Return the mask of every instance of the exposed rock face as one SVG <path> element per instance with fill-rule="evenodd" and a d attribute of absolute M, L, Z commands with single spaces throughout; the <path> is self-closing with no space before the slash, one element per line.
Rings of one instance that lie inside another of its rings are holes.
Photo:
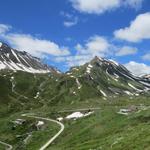
<path fill-rule="evenodd" d="M 26 52 L 16 51 L 18 50 L 13 49 L 6 44 L 0 42 L 0 70 L 2 69 L 15 70 L 13 71 L 18 70 L 33 73 L 47 73 L 53 71 L 58 71 L 54 68 L 49 66 L 42 63 L 40 59 L 32 56 Z"/>

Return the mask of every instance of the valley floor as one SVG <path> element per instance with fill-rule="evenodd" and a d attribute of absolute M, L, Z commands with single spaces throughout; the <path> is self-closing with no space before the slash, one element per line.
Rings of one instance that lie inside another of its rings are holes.
<path fill-rule="evenodd" d="M 47 150 L 111 150 L 150 150 L 150 127 L 149 129 L 150 122 L 150 100 L 145 97 L 138 97 L 131 99 L 125 98 L 121 98 L 115 99 L 111 101 L 99 100 L 99 103 L 94 103 L 97 100 L 94 100 L 93 105 L 90 101 L 86 103 L 82 102 L 77 104 L 72 105 L 62 104 L 55 107 L 50 108 L 45 106 L 45 107 L 38 109 L 32 110 L 29 112 L 24 111 L 14 114 L 9 117 L 5 117 L 0 119 L 0 140 L 4 142 L 8 143 L 13 146 L 13 150 L 17 149 L 28 150 L 34 150 L 39 149 L 43 146 L 51 139 L 60 131 L 60 126 L 55 122 L 48 121 L 44 120 L 40 117 L 47 118 L 57 120 L 57 118 L 63 118 L 62 123 L 65 127 L 57 137 L 54 141 L 50 142 Z M 81 114 L 85 114 L 89 112 L 94 112 L 90 114 L 90 115 L 78 118 L 66 119 L 66 117 L 76 112 L 80 112 Z M 24 119 L 25 123 L 21 125 L 14 125 L 13 121 L 16 121 L 16 119 Z M 43 121 L 44 125 L 38 130 L 35 126 L 39 121 Z M 39 117 L 34 118 L 26 116 L 21 115 L 26 113 L 30 113 L 35 115 Z M 5 149 L 4 145 L 0 144 L 0 148 L 1 150 Z M 117 112 L 123 111 L 122 114 Z"/>

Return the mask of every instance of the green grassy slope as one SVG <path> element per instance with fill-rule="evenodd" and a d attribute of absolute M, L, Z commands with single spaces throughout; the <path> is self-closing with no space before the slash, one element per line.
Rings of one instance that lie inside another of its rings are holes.
<path fill-rule="evenodd" d="M 51 150 L 87 150 L 94 149 L 110 150 L 108 149 L 118 150 L 122 149 L 127 150 L 133 149 L 134 150 L 142 150 L 140 149 L 148 150 L 150 149 L 149 145 L 150 139 L 149 133 L 150 113 L 150 109 L 136 113 L 132 113 L 128 116 L 121 115 L 116 113 L 122 108 L 127 108 L 133 105 L 138 107 L 141 103 L 146 106 L 150 106 L 150 102 L 149 93 L 141 93 L 140 96 L 123 94 L 121 91 L 127 90 L 134 93 L 135 91 L 126 83 L 124 78 L 120 77 L 117 82 L 113 77 L 97 67 L 92 68 L 91 74 L 85 73 L 87 65 L 85 66 L 81 66 L 79 70 L 74 69 L 71 74 L 31 74 L 23 72 L 16 72 L 6 71 L 0 72 L 0 140 L 13 145 L 14 149 L 18 147 L 22 149 L 36 150 L 51 137 L 58 132 L 60 126 L 50 123 L 46 123 L 45 129 L 38 132 L 38 131 L 33 130 L 34 133 L 28 144 L 22 144 L 22 142 L 26 137 L 27 133 L 32 129 L 31 125 L 37 120 L 26 118 L 28 123 L 21 127 L 18 127 L 13 131 L 11 121 L 20 118 L 22 113 L 34 113 L 40 116 L 56 119 L 57 117 L 69 115 L 71 113 L 59 113 L 59 111 L 69 109 L 77 110 L 76 109 L 99 107 L 101 110 L 95 110 L 93 115 L 77 120 L 72 120 L 64 121 L 65 130 L 48 149 Z M 143 85 L 135 81 L 127 80 L 126 81 L 141 89 Z M 103 90 L 107 95 L 106 98 L 99 90 Z M 114 94 L 117 90 L 118 93 L 120 88 L 120 95 Z M 113 88 L 114 92 L 110 91 L 110 87 Z M 35 98 L 38 92 L 39 92 L 38 98 Z M 80 89 L 77 80 L 81 85 Z M 12 91 L 12 84 L 15 85 Z M 13 81 L 11 80 L 13 76 Z"/>
<path fill-rule="evenodd" d="M 59 126 L 58 126 L 54 123 L 46 121 L 44 121 L 45 123 L 44 127 L 40 130 L 37 130 L 36 125 L 35 127 L 36 123 L 41 119 L 37 119 L 25 117 L 21 117 L 20 113 L 16 115 L 12 115 L 9 117 L 1 119 L 0 122 L 1 126 L 0 127 L 0 139 L 13 146 L 13 150 L 14 149 L 30 150 L 37 149 L 45 144 L 47 141 L 49 139 L 56 134 L 59 130 Z M 13 121 L 14 121 L 19 118 L 24 119 L 26 122 L 22 125 L 18 125 L 12 122 Z M 31 134 L 31 137 L 25 143 L 25 138 L 26 140 L 29 134 Z"/>
<path fill-rule="evenodd" d="M 149 107 L 149 99 L 144 100 L 141 96 L 141 99 L 136 99 L 129 101 L 125 98 L 121 101 L 117 100 L 113 103 L 109 104 L 106 102 L 102 103 L 105 105 L 100 105 L 102 110 L 96 110 L 94 114 L 88 117 L 75 120 L 70 120 L 64 122 L 66 128 L 63 134 L 56 141 L 54 146 L 49 147 L 49 150 L 90 150 L 90 149 L 95 150 L 110 150 L 108 149 L 119 150 L 121 149 L 126 150 L 150 150 L 150 134 L 149 136 L 150 130 L 149 126 L 150 122 L 150 108 L 142 111 L 138 113 L 134 112 L 127 116 L 117 114 L 120 108 L 127 108 L 132 105 L 137 105 L 143 104 Z"/>

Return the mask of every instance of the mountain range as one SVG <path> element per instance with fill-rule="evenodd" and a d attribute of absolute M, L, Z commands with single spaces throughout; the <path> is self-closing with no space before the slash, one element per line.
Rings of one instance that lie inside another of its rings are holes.
<path fill-rule="evenodd" d="M 22 71 L 28 73 L 38 74 L 53 75 L 57 78 L 54 88 L 59 88 L 58 96 L 61 92 L 61 97 L 74 95 L 76 98 L 83 99 L 87 97 L 97 97 L 101 96 L 106 99 L 108 97 L 112 95 L 115 96 L 122 94 L 125 95 L 137 95 L 148 92 L 150 89 L 150 82 L 147 76 L 139 77 L 135 76 L 122 65 L 112 60 L 109 60 L 95 56 L 92 60 L 85 64 L 77 67 L 72 67 L 69 71 L 65 73 L 61 73 L 60 71 L 53 67 L 43 64 L 40 59 L 32 56 L 26 52 L 17 51 L 6 44 L 2 43 L 0 45 L 0 69 L 4 71 L 5 70 L 16 72 L 17 71 Z"/>
<path fill-rule="evenodd" d="M 149 99 L 150 83 L 149 74 L 142 77 L 135 76 L 122 65 L 112 60 L 101 58 L 96 56 L 91 60 L 83 65 L 70 68 L 67 72 L 63 73 L 54 67 L 46 65 L 39 59 L 25 52 L 17 51 L 4 43 L 0 43 L 0 149 L 5 149 L 5 147 L 13 147 L 14 150 L 34 150 L 46 145 L 47 140 L 59 135 L 59 137 L 46 149 L 51 150 L 72 150 L 107 149 L 118 150 L 122 149 L 126 150 L 131 149 L 135 150 L 144 148 L 149 149 Z M 38 130 L 37 131 L 36 125 L 40 123 L 44 127 Z M 61 136 L 58 128 L 60 124 L 66 127 L 61 129 Z M 46 120 L 42 120 L 41 116 L 46 118 Z M 77 118 L 69 119 L 73 116 Z M 61 123 L 57 121 L 58 119 Z"/>

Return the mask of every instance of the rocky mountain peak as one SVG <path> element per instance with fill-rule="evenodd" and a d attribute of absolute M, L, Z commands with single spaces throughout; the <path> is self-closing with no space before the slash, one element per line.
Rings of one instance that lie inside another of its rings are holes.
<path fill-rule="evenodd" d="M 0 70 L 2 69 L 6 69 L 16 71 L 22 71 L 32 73 L 43 73 L 56 72 L 60 72 L 56 69 L 50 66 L 43 64 L 39 58 L 34 57 L 26 52 L 22 52 L 14 49 L 12 48 L 8 45 L 4 43 L 0 42 Z"/>

